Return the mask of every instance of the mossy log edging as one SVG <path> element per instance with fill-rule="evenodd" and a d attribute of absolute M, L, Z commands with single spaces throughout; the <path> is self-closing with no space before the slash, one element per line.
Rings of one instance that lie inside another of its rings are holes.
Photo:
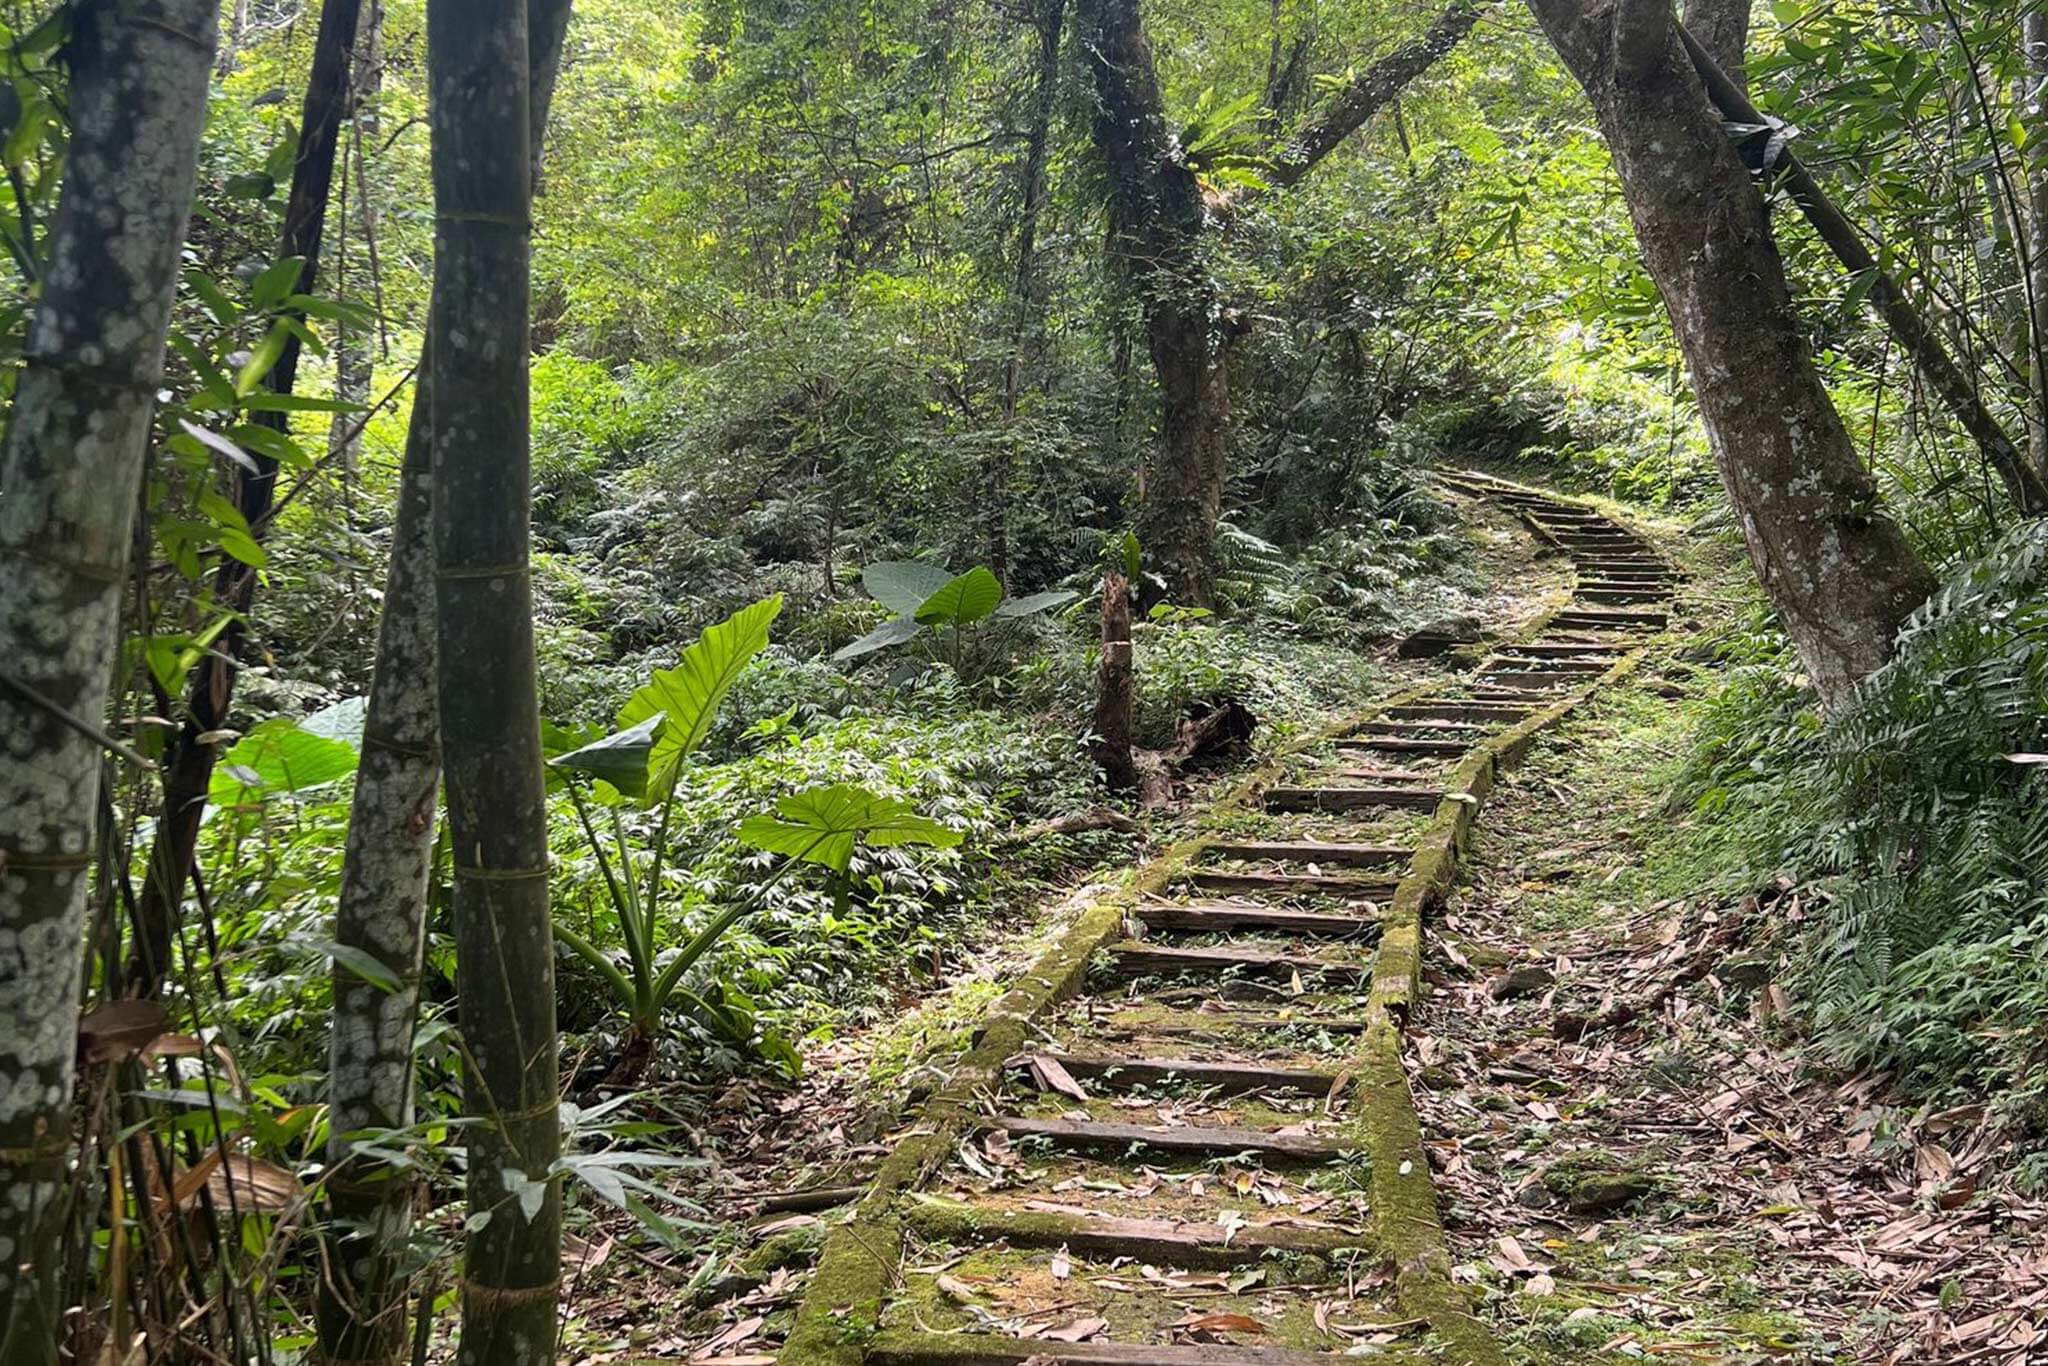
<path fill-rule="evenodd" d="M 1122 935 L 1129 910 L 1180 875 L 1213 844 L 1231 842 L 1220 830 L 1230 817 L 1252 807 L 1300 750 L 1358 733 L 1366 724 L 1431 697 L 1442 685 L 1432 681 L 1404 691 L 1282 749 L 1213 802 L 1203 830 L 1134 870 L 1124 885 L 1085 910 L 982 1019 L 971 1050 L 924 1107 L 921 1124 L 893 1149 L 849 1219 L 827 1232 L 812 1281 L 779 1358 L 780 1366 L 857 1366 L 874 1353 L 909 1360 L 938 1339 L 882 1332 L 882 1313 L 899 1274 L 907 1226 L 930 1232 L 968 1218 L 936 1204 L 905 1204 L 981 1119 L 980 1097 L 997 1083 L 1006 1061 L 1031 1045 L 1044 1014 L 1080 989 L 1092 959 Z M 1451 1277 L 1451 1259 L 1403 1060 L 1403 1026 L 1420 986 L 1422 917 L 1448 893 L 1476 816 L 1499 773 L 1521 760 L 1540 732 L 1639 665 L 1648 636 L 1609 666 L 1483 742 L 1454 769 L 1387 912 L 1373 968 L 1367 1020 L 1348 1066 L 1357 1082 L 1351 1131 L 1372 1162 L 1373 1232 L 1364 1239 L 1396 1268 L 1396 1295 L 1405 1312 L 1429 1322 L 1453 1360 L 1472 1366 L 1504 1366 L 1508 1358 Z M 1558 600 L 1501 641 L 1503 646 L 1533 640 L 1573 606 Z M 1077 1234 L 1021 1217 L 1004 1221 L 1016 1236 Z M 1547 545 L 1570 551 L 1526 514 L 1522 519 Z M 1539 494 L 1499 480 L 1499 491 Z"/>
<path fill-rule="evenodd" d="M 1405 1313 L 1427 1320 L 1455 1360 L 1469 1366 L 1506 1366 L 1507 1356 L 1451 1275 L 1452 1263 L 1404 1059 L 1404 1024 L 1421 985 L 1423 918 L 1448 894 L 1478 815 L 1498 776 L 1523 760 L 1539 734 L 1598 692 L 1636 670 L 1653 636 L 1645 636 L 1605 669 L 1528 717 L 1478 743 L 1451 774 L 1432 823 L 1419 839 L 1411 867 L 1389 906 L 1374 967 L 1367 1026 L 1349 1064 L 1358 1084 L 1356 1132 L 1372 1163 L 1372 1201 L 1376 1241 L 1395 1269 L 1397 1298 Z M 1521 518 L 1540 538 L 1557 543 L 1526 513 Z"/>
<path fill-rule="evenodd" d="M 943 1087 L 925 1103 L 922 1126 L 905 1138 L 879 1167 L 868 1195 L 854 1207 L 851 1218 L 827 1232 L 815 1272 L 779 1358 L 780 1366 L 859 1366 L 879 1331 L 884 1302 L 897 1277 L 903 1249 L 902 1196 L 922 1185 L 980 1118 L 979 1095 L 995 1084 L 1007 1059 L 1028 1047 L 1042 1014 L 1077 991 L 1095 954 L 1123 935 L 1126 914 L 1146 896 L 1160 892 L 1220 837 L 1212 833 L 1226 813 L 1241 813 L 1283 770 L 1288 759 L 1308 748 L 1353 732 L 1391 707 L 1426 696 L 1431 685 L 1420 684 L 1288 745 L 1230 787 L 1211 807 L 1206 830 L 1176 844 L 1132 872 L 1125 885 L 1085 911 L 988 1011 L 974 1034 L 974 1045 Z"/>

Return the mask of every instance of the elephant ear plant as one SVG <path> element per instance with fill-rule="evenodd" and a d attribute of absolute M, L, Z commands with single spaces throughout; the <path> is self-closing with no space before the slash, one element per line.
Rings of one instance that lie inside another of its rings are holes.
<path fill-rule="evenodd" d="M 822 865 L 843 879 L 857 844 L 953 847 L 960 835 L 902 803 L 847 784 L 816 788 L 782 797 L 775 812 L 744 819 L 737 836 L 750 846 L 787 856 L 770 877 L 710 920 L 665 963 L 657 963 L 656 934 L 667 832 L 686 758 L 701 745 L 734 681 L 768 643 L 768 630 L 783 605 L 779 594 L 750 606 L 704 631 L 672 670 L 658 670 L 627 702 L 616 719 L 620 730 L 553 759 L 597 864 L 622 943 L 624 963 L 556 918 L 555 936 L 609 982 L 630 1025 L 606 1085 L 635 1085 L 651 1063 L 662 1020 L 673 1003 L 714 1027 L 731 1033 L 735 1018 L 721 1001 L 706 999 L 683 985 L 685 976 L 735 923 L 762 904 L 773 887 L 802 863 Z M 628 801 L 654 813 L 654 838 L 639 870 L 621 811 Z M 599 830 L 598 809 L 606 812 L 609 839 Z"/>
<path fill-rule="evenodd" d="M 956 576 L 940 567 L 914 561 L 882 561 L 863 568 L 863 584 L 874 599 L 894 614 L 890 620 L 833 654 L 833 660 L 844 662 L 914 640 L 929 630 L 938 633 L 958 671 L 964 630 L 990 621 L 1028 617 L 1073 603 L 1079 595 L 1062 589 L 1008 599 L 992 570 L 980 565 Z"/>

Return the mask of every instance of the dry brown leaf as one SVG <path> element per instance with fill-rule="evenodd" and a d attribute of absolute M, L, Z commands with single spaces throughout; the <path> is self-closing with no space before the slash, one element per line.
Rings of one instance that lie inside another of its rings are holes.
<path fill-rule="evenodd" d="M 1049 1089 L 1084 1102 L 1090 1100 L 1090 1095 L 1057 1059 L 1045 1054 L 1032 1054 L 1029 1060 L 1030 1068 L 1042 1089 Z"/>
<path fill-rule="evenodd" d="M 170 1022 L 162 1005 L 157 1000 L 116 1000 L 98 1007 L 83 1017 L 78 1023 L 78 1044 L 80 1060 L 89 1064 L 118 1062 L 143 1049 L 168 1031 Z"/>
<path fill-rule="evenodd" d="M 1107 1328 L 1107 1320 L 1092 1317 L 1079 1319 L 1063 1326 L 1045 1331 L 1040 1336 L 1047 1339 L 1071 1343 L 1077 1343 L 1100 1334 Z"/>
<path fill-rule="evenodd" d="M 1173 1329 L 1197 1333 L 1241 1332 L 1254 1333 L 1265 1333 L 1269 1329 L 1263 1322 L 1240 1313 L 1218 1312 L 1214 1313 L 1190 1315 L 1169 1325 Z"/>
<path fill-rule="evenodd" d="M 288 1208 L 300 1195 L 300 1186 L 295 1173 L 275 1163 L 238 1154 L 229 1156 L 212 1171 L 205 1182 L 217 1209 L 223 1213 L 233 1210 L 241 1214 L 276 1213 Z"/>

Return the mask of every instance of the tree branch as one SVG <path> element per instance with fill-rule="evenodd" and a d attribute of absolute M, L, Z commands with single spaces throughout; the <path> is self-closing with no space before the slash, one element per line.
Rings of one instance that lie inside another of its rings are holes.
<path fill-rule="evenodd" d="M 1265 179 L 1273 188 L 1289 188 L 1300 180 L 1336 147 L 1460 42 L 1477 23 L 1483 8 L 1483 0 L 1453 0 L 1422 37 L 1400 47 L 1370 67 L 1322 108 L 1318 116 L 1286 143 L 1274 157 Z"/>

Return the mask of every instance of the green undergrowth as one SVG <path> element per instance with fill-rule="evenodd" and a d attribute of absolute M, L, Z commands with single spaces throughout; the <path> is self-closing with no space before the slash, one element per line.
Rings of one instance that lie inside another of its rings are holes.
<path fill-rule="evenodd" d="M 1732 535 L 1706 535 L 1684 550 L 1693 578 L 1681 603 L 1680 630 L 1656 647 L 1640 681 L 1597 699 L 1542 746 L 1490 806 L 1479 837 L 1484 862 L 1515 869 L 1536 931 L 1591 925 L 1622 911 L 1687 900 L 1758 909 L 1747 930 L 1772 955 L 1815 1060 L 1842 1070 L 1878 1069 L 1930 1107 L 1986 1101 L 1993 1121 L 2030 1139 L 2019 1175 L 2027 1185 L 2048 1181 L 2048 1068 L 2038 1021 L 2048 1010 L 2048 763 L 2036 757 L 2048 751 L 2048 533 L 2037 526 L 2015 529 L 1980 559 L 1961 562 L 1903 630 L 1894 662 L 1867 681 L 1845 714 L 1824 718 L 1790 646 L 1761 604 Z"/>
<path fill-rule="evenodd" d="M 2037 1024 L 2048 1009 L 2048 760 L 2048 564 L 2048 531 L 2034 523 L 2011 532 L 1984 557 L 1959 566 L 1903 629 L 1895 660 L 1863 685 L 1852 708 L 1829 721 L 1818 715 L 1781 637 L 1751 621 L 1720 642 L 1725 676 L 1699 710 L 1692 760 L 1681 775 L 1674 799 L 1711 818 L 1717 834 L 1705 853 L 1724 886 L 1753 887 L 1780 873 L 1819 894 L 1786 937 L 1796 995 L 1824 1055 L 1844 1068 L 1882 1068 L 1934 1104 L 1988 1100 L 1993 1118 L 2038 1140 L 2048 1136 L 2048 1053 Z M 2038 1147 L 2020 1175 L 2038 1186 L 2048 1175 Z"/>

